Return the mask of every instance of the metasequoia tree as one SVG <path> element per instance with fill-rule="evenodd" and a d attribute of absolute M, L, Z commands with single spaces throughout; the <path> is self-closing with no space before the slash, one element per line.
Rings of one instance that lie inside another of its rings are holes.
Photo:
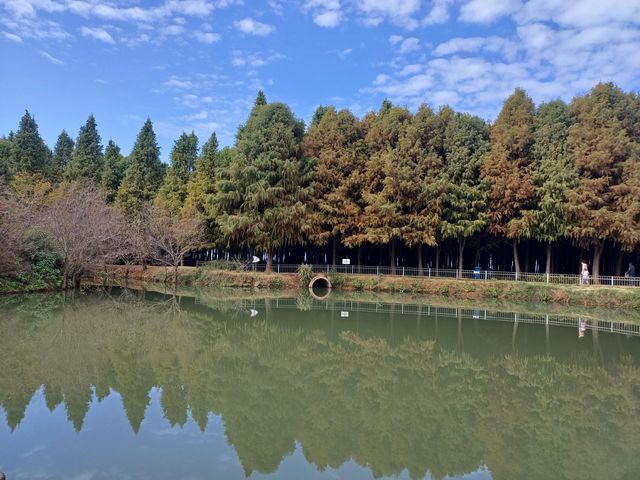
<path fill-rule="evenodd" d="M 468 238 L 480 231 L 487 225 L 489 217 L 486 185 L 480 180 L 480 173 L 484 156 L 490 147 L 489 133 L 488 128 L 484 121 L 477 117 L 466 114 L 456 113 L 446 127 L 444 142 L 444 150 L 445 162 L 442 174 L 443 199 L 443 210 L 441 228 L 443 238 L 455 238 L 458 242 L 458 263 L 459 275 L 462 276 L 465 244 Z"/>
<path fill-rule="evenodd" d="M 110 203 L 114 202 L 116 198 L 118 190 L 126 169 L 126 161 L 120 152 L 120 148 L 111 140 L 109 140 L 104 155 L 104 162 L 101 178 L 101 185 L 105 192 L 106 196 L 106 200 Z"/>
<path fill-rule="evenodd" d="M 637 209 L 631 207 L 636 203 L 628 200 L 630 192 L 638 193 L 634 188 L 638 165 L 638 103 L 636 98 L 626 94 L 611 83 L 600 83 L 588 94 L 574 99 L 570 107 L 576 121 L 570 128 L 567 139 L 568 149 L 575 159 L 575 165 L 579 176 L 575 187 L 570 190 L 568 197 L 576 222 L 571 234 L 581 245 L 593 247 L 592 273 L 596 280 L 600 272 L 601 261 L 606 241 L 618 242 L 628 248 L 637 244 L 639 235 Z"/>
<path fill-rule="evenodd" d="M 246 124 L 239 129 L 233 161 L 222 178 L 215 198 L 220 210 L 219 223 L 222 233 L 228 242 L 259 249 L 267 252 L 267 272 L 271 269 L 274 251 L 284 246 L 303 243 L 305 239 L 305 197 L 309 174 L 308 162 L 303 158 L 300 146 L 304 130 L 303 122 L 295 118 L 288 106 L 282 103 L 264 104 L 260 94 Z"/>
<path fill-rule="evenodd" d="M 160 150 L 157 144 L 156 137 L 151 120 L 147 119 L 138 135 L 128 162 L 128 166 L 117 194 L 118 203 L 127 216 L 131 216 L 141 209 L 144 204 L 153 199 L 162 181 L 163 167 L 160 158 Z"/>
<path fill-rule="evenodd" d="M 13 135 L 11 143 L 11 161 L 14 172 L 20 172 L 45 174 L 51 158 L 51 152 L 44 142 L 39 133 L 37 124 L 34 117 L 26 110 L 25 113 L 21 119 L 18 131 Z"/>
<path fill-rule="evenodd" d="M 49 178 L 53 181 L 58 182 L 62 180 L 65 171 L 71 160 L 75 144 L 72 139 L 64 129 L 59 135 L 57 139 L 53 154 L 53 158 L 47 173 Z"/>
<path fill-rule="evenodd" d="M 164 204 L 173 214 L 177 214 L 183 207 L 188 192 L 187 188 L 193 173 L 198 155 L 198 139 L 194 132 L 187 134 L 184 131 L 179 138 L 174 144 L 171 154 L 171 162 L 169 167 L 166 172 L 163 183 L 158 192 L 155 200 Z"/>
<path fill-rule="evenodd" d="M 405 108 L 395 107 L 385 100 L 378 114 L 369 114 L 364 121 L 367 126 L 366 140 L 369 156 L 365 165 L 363 198 L 366 205 L 362 218 L 363 228 L 362 239 L 369 243 L 384 245 L 388 244 L 390 248 L 390 265 L 392 274 L 395 274 L 396 262 L 397 241 L 402 239 L 406 222 L 403 210 L 402 184 L 406 167 L 404 158 L 400 158 L 397 151 L 398 144 L 411 121 L 411 113 Z"/>
<path fill-rule="evenodd" d="M 80 129 L 78 137 L 70 160 L 66 167 L 65 174 L 65 178 L 71 181 L 83 178 L 99 183 L 103 165 L 103 148 L 101 142 L 101 138 L 98 132 L 95 117 L 90 115 L 85 124 Z"/>
<path fill-rule="evenodd" d="M 124 235 L 125 229 L 124 218 L 114 206 L 107 204 L 99 189 L 91 182 L 76 182 L 65 187 L 52 198 L 46 208 L 41 211 L 38 223 L 51 239 L 53 248 L 57 251 L 64 264 L 63 281 L 63 288 L 67 287 L 70 278 L 76 288 L 79 284 L 80 277 L 83 273 L 91 271 L 100 265 L 118 258 L 123 252 L 122 250 L 126 244 Z"/>
<path fill-rule="evenodd" d="M 358 231 L 358 220 L 362 213 L 361 187 L 356 177 L 365 165 L 366 153 L 360 122 L 347 110 L 336 111 L 335 107 L 321 107 L 314 115 L 315 121 L 309 130 L 303 143 L 304 155 L 315 160 L 315 166 L 310 186 L 310 195 L 308 203 L 315 207 L 308 210 L 309 239 L 319 245 L 325 245 L 332 240 L 332 265 L 337 263 L 337 246 L 340 241 L 351 236 Z"/>
<path fill-rule="evenodd" d="M 484 161 L 482 174 L 489 184 L 490 214 L 489 231 L 513 240 L 513 259 L 516 272 L 521 272 L 517 246 L 519 240 L 531 237 L 531 220 L 527 211 L 532 209 L 535 196 L 535 189 L 533 180 L 531 148 L 534 140 L 534 106 L 530 97 L 521 89 L 516 89 L 514 93 L 506 100 L 496 121 L 491 130 L 491 149 Z"/>
<path fill-rule="evenodd" d="M 566 196 L 569 189 L 575 186 L 577 175 L 573 159 L 567 150 L 566 140 L 571 122 L 571 117 L 567 105 L 561 99 L 540 105 L 536 113 L 535 122 L 534 144 L 532 151 L 534 162 L 534 183 L 536 187 L 536 208 L 531 212 L 533 236 L 539 240 L 547 243 L 547 249 L 545 273 L 551 273 L 552 257 L 552 245 L 557 239 L 568 235 L 571 231 L 571 214 Z"/>

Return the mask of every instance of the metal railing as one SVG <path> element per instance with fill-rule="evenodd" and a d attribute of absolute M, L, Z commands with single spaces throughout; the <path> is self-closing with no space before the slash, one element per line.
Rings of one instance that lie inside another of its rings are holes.
<path fill-rule="evenodd" d="M 420 278 L 433 278 L 464 279 L 484 281 L 516 281 L 538 283 L 574 285 L 582 285 L 584 280 L 580 275 L 535 273 L 489 270 L 465 270 L 461 272 L 457 269 L 445 269 L 406 267 L 342 265 L 318 264 L 311 264 L 313 272 L 329 274 L 334 273 L 356 275 L 375 275 Z M 640 287 L 640 277 L 632 277 L 601 275 L 596 278 L 592 276 L 588 279 L 588 284 L 629 287 Z M 299 264 L 272 264 L 272 273 L 297 273 Z M 264 262 L 245 265 L 244 270 L 249 271 L 264 272 L 267 266 Z M 196 267 L 205 267 L 216 262 L 207 262 L 197 261 Z"/>

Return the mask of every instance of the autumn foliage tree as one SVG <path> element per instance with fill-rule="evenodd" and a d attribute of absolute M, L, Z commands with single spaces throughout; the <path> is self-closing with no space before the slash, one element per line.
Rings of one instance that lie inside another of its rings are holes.
<path fill-rule="evenodd" d="M 521 272 L 518 250 L 518 240 L 531 237 L 531 219 L 527 212 L 533 208 L 535 189 L 533 177 L 531 148 L 534 140 L 534 106 L 530 97 L 521 89 L 516 89 L 514 93 L 506 100 L 498 117 L 491 130 L 491 148 L 485 159 L 482 171 L 483 176 L 490 186 L 489 194 L 490 204 L 490 220 L 489 229 L 492 233 L 512 239 L 514 264 L 516 272 Z"/>

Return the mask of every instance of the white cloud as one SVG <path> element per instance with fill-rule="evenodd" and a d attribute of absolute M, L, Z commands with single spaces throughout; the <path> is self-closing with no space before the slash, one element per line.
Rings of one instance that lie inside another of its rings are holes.
<path fill-rule="evenodd" d="M 40 51 L 39 54 L 50 62 L 57 65 L 63 65 L 64 63 L 63 61 L 55 57 L 44 51 Z"/>
<path fill-rule="evenodd" d="M 164 83 L 164 86 L 168 88 L 181 89 L 189 89 L 193 87 L 193 83 L 191 81 L 187 80 L 182 80 L 178 78 L 174 77 L 172 77 Z"/>
<path fill-rule="evenodd" d="M 421 23 L 424 26 L 446 23 L 449 19 L 449 8 L 454 0 L 433 0 L 431 8 L 428 14 L 423 19 Z"/>
<path fill-rule="evenodd" d="M 113 38 L 105 29 L 96 27 L 81 27 L 80 31 L 83 36 L 87 37 L 91 37 L 95 39 L 106 43 L 113 44 L 116 42 Z"/>
<path fill-rule="evenodd" d="M 9 40 L 18 43 L 23 43 L 23 41 L 21 37 L 15 34 L 8 32 L 2 32 L 4 37 Z"/>
<path fill-rule="evenodd" d="M 162 29 L 162 32 L 166 35 L 173 36 L 182 34 L 185 30 L 185 28 L 181 25 L 173 24 L 167 26 Z"/>
<path fill-rule="evenodd" d="M 399 47 L 399 54 L 406 54 L 420 49 L 420 40 L 414 37 L 410 37 L 403 40 Z"/>
<path fill-rule="evenodd" d="M 231 62 L 233 66 L 238 67 L 252 68 L 253 69 L 263 67 L 274 61 L 280 60 L 285 58 L 285 56 L 279 53 L 272 52 L 267 54 L 261 53 L 246 53 L 239 50 L 234 50 L 232 53 L 232 57 Z"/>
<path fill-rule="evenodd" d="M 374 85 L 378 86 L 383 85 L 389 81 L 391 77 L 389 75 L 383 74 L 378 74 L 375 79 L 373 83 Z"/>
<path fill-rule="evenodd" d="M 614 2 L 599 0 L 574 0 L 570 1 L 556 0 L 529 0 L 516 17 L 519 22 L 526 23 L 541 21 L 552 21 L 561 26 L 578 27 L 584 27 L 614 23 L 640 23 L 640 0 L 619 0 Z"/>
<path fill-rule="evenodd" d="M 245 34 L 259 36 L 266 36 L 273 32 L 276 28 L 271 25 L 265 24 L 248 17 L 243 19 L 233 22 L 236 29 Z"/>
<path fill-rule="evenodd" d="M 220 40 L 220 35 L 216 33 L 212 32 L 208 32 L 196 31 L 194 34 L 195 38 L 199 41 L 206 44 L 211 44 L 216 42 Z"/>
<path fill-rule="evenodd" d="M 496 36 L 491 37 L 478 37 L 454 38 L 438 45 L 434 50 L 434 56 L 443 56 L 462 53 L 476 53 L 482 51 L 499 54 L 509 59 L 515 58 L 518 50 L 518 43 Z"/>
<path fill-rule="evenodd" d="M 342 13 L 337 10 L 327 10 L 317 14 L 313 16 L 314 23 L 322 27 L 330 28 L 335 27 L 339 25 L 342 19 Z"/>
<path fill-rule="evenodd" d="M 460 20 L 473 23 L 489 23 L 499 18 L 513 13 L 520 9 L 522 5 L 520 0 L 470 0 L 460 7 Z"/>
<path fill-rule="evenodd" d="M 389 42 L 393 45 L 395 45 L 402 41 L 404 37 L 399 35 L 393 35 L 389 37 Z"/>

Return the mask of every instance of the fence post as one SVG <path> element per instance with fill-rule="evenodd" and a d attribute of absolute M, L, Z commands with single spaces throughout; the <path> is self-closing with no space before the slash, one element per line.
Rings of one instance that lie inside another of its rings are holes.
<path fill-rule="evenodd" d="M 405 276 L 405 268 L 403 265 L 402 270 L 402 275 Z"/>
<path fill-rule="evenodd" d="M 429 266 L 428 271 L 428 277 L 431 278 L 431 269 Z"/>
<path fill-rule="evenodd" d="M 612 275 L 611 277 L 611 286 L 615 285 L 614 284 L 614 280 Z"/>
<path fill-rule="evenodd" d="M 376 274 L 379 275 L 379 266 L 376 266 Z"/>
<path fill-rule="evenodd" d="M 546 275 L 546 282 L 547 284 L 550 283 L 550 275 L 548 272 Z"/>
<path fill-rule="evenodd" d="M 515 275 L 515 281 L 518 281 L 518 273 L 516 270 Z"/>
<path fill-rule="evenodd" d="M 485 282 L 488 278 L 488 272 L 489 271 L 485 270 Z"/>
<path fill-rule="evenodd" d="M 326 268 L 326 272 L 328 275 L 329 271 L 329 266 L 327 263 Z"/>
<path fill-rule="evenodd" d="M 280 264 L 277 264 L 277 273 L 280 273 Z"/>

